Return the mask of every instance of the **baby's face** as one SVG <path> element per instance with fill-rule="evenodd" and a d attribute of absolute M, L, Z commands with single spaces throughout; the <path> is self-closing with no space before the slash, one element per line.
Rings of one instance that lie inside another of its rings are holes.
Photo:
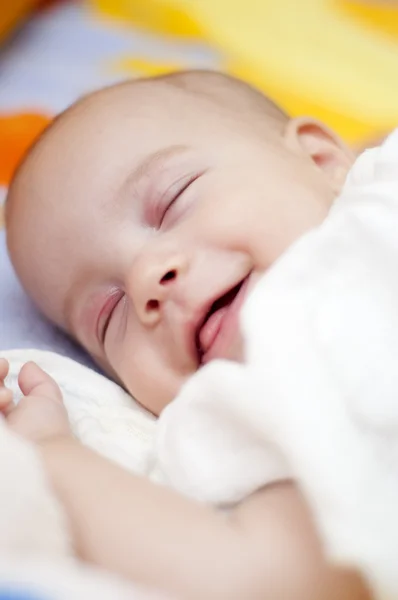
<path fill-rule="evenodd" d="M 175 395 L 184 381 L 202 365 L 216 358 L 242 359 L 242 343 L 238 320 L 240 308 L 258 278 L 296 238 L 323 220 L 336 193 L 335 184 L 350 160 L 328 135 L 314 125 L 291 123 L 286 137 L 268 131 L 267 123 L 251 122 L 249 115 L 236 120 L 177 89 L 141 87 L 132 94 L 127 88 L 97 96 L 60 121 L 32 158 L 14 192 L 18 197 L 9 222 L 9 245 L 13 261 L 25 287 L 49 317 L 68 331 L 147 408 L 157 414 Z"/>

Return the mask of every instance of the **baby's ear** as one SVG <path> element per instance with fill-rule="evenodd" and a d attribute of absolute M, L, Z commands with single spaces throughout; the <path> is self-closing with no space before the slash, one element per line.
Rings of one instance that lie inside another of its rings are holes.
<path fill-rule="evenodd" d="M 355 155 L 335 133 L 324 124 L 312 118 L 300 117 L 289 121 L 285 131 L 285 140 L 289 147 L 294 151 L 304 153 L 311 159 L 316 166 L 322 170 L 328 179 L 331 186 L 336 193 L 339 193 L 345 181 L 347 174 L 355 159 Z"/>

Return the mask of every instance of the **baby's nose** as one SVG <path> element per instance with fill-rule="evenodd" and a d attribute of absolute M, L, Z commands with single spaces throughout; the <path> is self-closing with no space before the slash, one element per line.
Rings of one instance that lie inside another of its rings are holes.
<path fill-rule="evenodd" d="M 176 291 L 177 285 L 186 269 L 186 265 L 187 261 L 183 255 L 175 255 L 168 257 L 162 257 L 161 260 L 152 262 L 148 257 L 141 260 L 136 260 L 129 278 L 128 292 L 131 297 L 133 303 L 138 317 L 143 324 L 151 326 L 156 324 L 161 319 L 163 307 L 166 301 L 176 295 Z"/>

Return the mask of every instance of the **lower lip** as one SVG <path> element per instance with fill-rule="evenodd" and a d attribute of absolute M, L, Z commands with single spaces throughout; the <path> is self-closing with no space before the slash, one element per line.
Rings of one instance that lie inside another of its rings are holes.
<path fill-rule="evenodd" d="M 209 347 L 202 357 L 202 363 L 205 364 L 215 359 L 224 358 L 228 358 L 228 351 L 232 344 L 235 340 L 239 332 L 239 317 L 241 309 L 245 299 L 249 282 L 249 275 L 244 281 L 238 293 L 235 297 L 230 305 L 221 309 L 215 313 L 213 317 L 214 321 L 211 325 L 214 330 L 213 335 L 213 339 Z"/>

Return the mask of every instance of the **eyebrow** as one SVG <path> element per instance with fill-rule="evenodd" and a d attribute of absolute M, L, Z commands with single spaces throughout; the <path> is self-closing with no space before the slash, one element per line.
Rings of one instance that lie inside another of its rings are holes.
<path fill-rule="evenodd" d="M 119 206 L 124 204 L 124 198 L 129 197 L 128 190 L 137 187 L 142 179 L 149 177 L 159 170 L 170 160 L 189 151 L 189 146 L 176 144 L 156 151 L 146 156 L 125 179 L 112 199 L 115 205 Z M 77 294 L 85 285 L 87 278 L 87 273 L 75 278 L 67 293 L 63 307 L 63 318 L 67 328 L 71 335 L 77 339 L 77 332 L 74 327 L 75 307 L 74 300 Z"/>
<path fill-rule="evenodd" d="M 169 146 L 156 151 L 150 154 L 144 158 L 128 176 L 122 184 L 116 195 L 116 201 L 119 205 L 123 202 L 126 192 L 132 188 L 135 189 L 144 178 L 149 178 L 162 169 L 172 159 L 186 153 L 189 149 L 188 146 L 180 144 Z"/>

